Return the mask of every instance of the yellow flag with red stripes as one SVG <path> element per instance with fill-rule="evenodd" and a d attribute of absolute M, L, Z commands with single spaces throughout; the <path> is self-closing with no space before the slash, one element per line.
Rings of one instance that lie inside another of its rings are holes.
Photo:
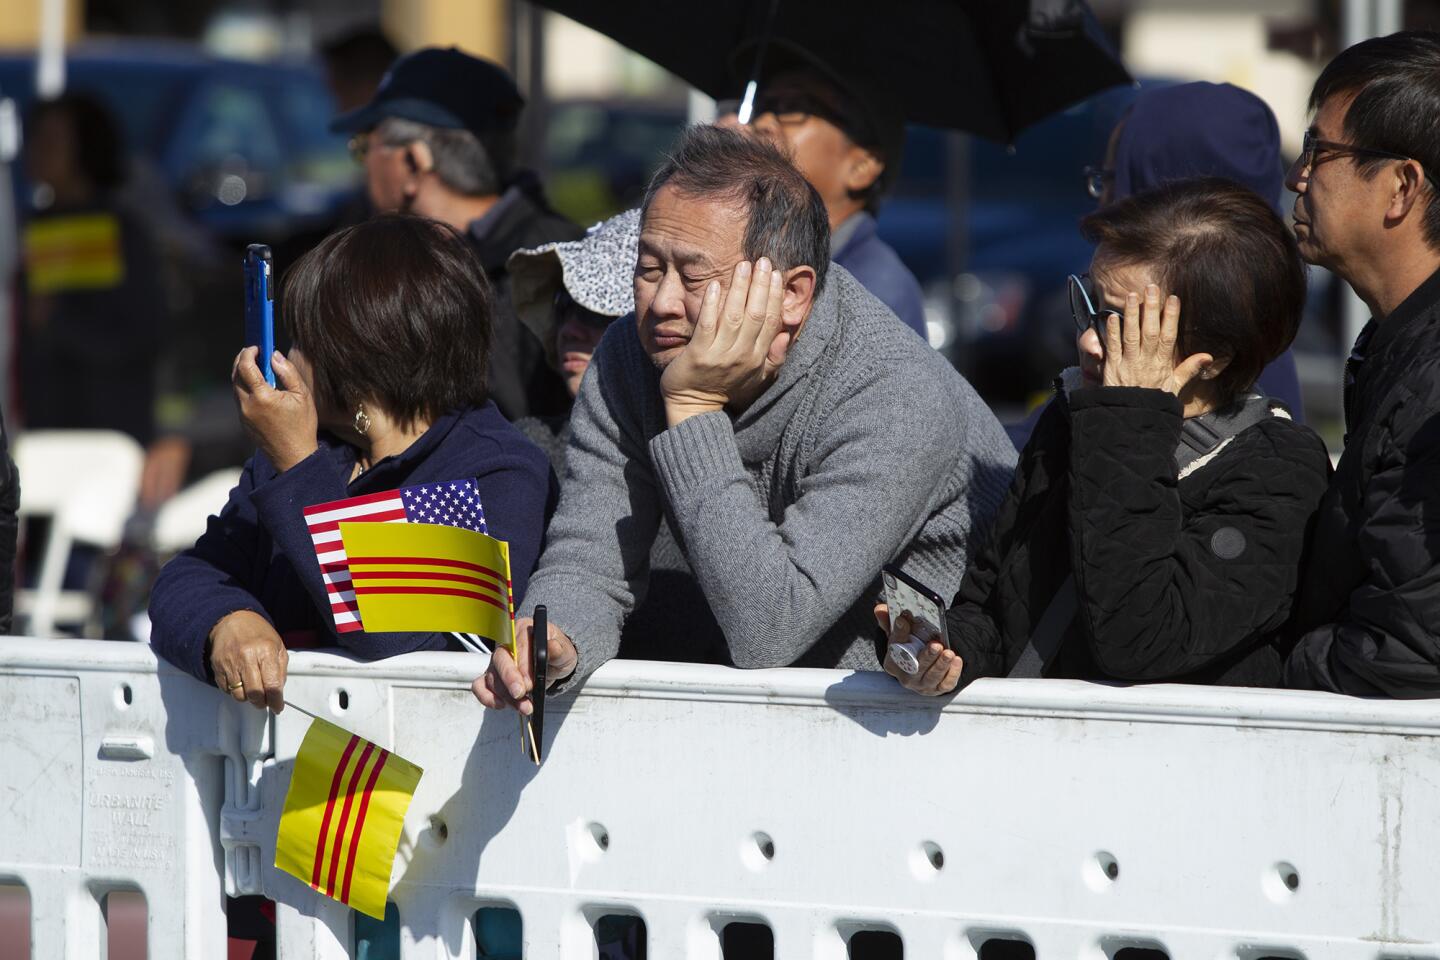
<path fill-rule="evenodd" d="M 451 632 L 477 634 L 513 650 L 514 646 L 514 611 L 508 543 L 482 533 L 454 526 L 424 523 L 339 522 L 339 527 L 364 630 L 378 632 Z"/>
<path fill-rule="evenodd" d="M 322 719 L 314 719 L 296 755 L 276 841 L 275 867 L 296 877 L 318 891 L 372 917 L 383 920 L 394 858 L 404 817 L 422 774 L 420 767 Z"/>
<path fill-rule="evenodd" d="M 75 291 L 111 289 L 124 280 L 125 271 L 119 219 L 108 212 L 45 217 L 34 221 L 25 227 L 22 243 L 24 259 L 30 291 L 39 294 L 57 294 Z"/>

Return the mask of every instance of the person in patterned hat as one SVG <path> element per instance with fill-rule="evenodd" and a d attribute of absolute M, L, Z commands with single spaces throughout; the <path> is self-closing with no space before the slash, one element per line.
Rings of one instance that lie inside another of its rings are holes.
<path fill-rule="evenodd" d="M 581 240 L 548 244 L 514 253 L 509 260 L 513 305 L 522 323 L 544 344 L 548 362 L 563 378 L 571 399 L 577 396 L 595 350 L 611 322 L 634 311 L 634 276 L 640 228 L 640 210 L 635 208 L 592 226 Z M 662 521 L 649 557 L 652 588 L 623 626 L 620 657 L 698 662 L 725 662 L 723 639 L 690 567 L 666 522 Z M 520 419 L 514 425 L 549 456 L 554 472 L 563 479 L 566 447 L 570 437 L 570 413 Z M 682 643 L 663 629 L 682 610 L 693 618 Z"/>
<path fill-rule="evenodd" d="M 562 377 L 570 399 L 575 398 L 596 347 L 611 321 L 634 310 L 633 275 L 637 258 L 640 211 L 634 208 L 592 226 L 581 240 L 550 243 L 512 253 L 507 264 L 512 286 L 512 304 L 521 322 L 543 345 L 548 365 Z M 569 409 L 557 415 L 528 417 L 515 422 L 517 427 L 548 453 L 558 475 L 563 471 L 563 451 L 569 436 Z"/>

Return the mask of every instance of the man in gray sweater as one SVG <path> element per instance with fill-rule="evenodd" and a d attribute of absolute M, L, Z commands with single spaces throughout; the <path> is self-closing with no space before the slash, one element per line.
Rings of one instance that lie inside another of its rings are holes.
<path fill-rule="evenodd" d="M 732 663 L 742 667 L 808 666 L 879 670 L 883 639 L 872 616 L 882 564 L 893 560 L 946 597 L 953 595 L 1009 484 L 1016 454 L 1001 427 L 962 377 L 841 268 L 829 263 L 829 223 L 820 197 L 776 148 L 716 127 L 690 128 L 646 194 L 635 278 L 636 316 L 611 324 L 595 354 L 574 407 L 561 502 L 521 610 L 549 607 L 548 682 L 570 688 L 618 651 L 622 623 L 647 589 L 649 551 L 662 515 L 667 517 L 723 633 Z M 528 711 L 531 679 L 504 650 L 497 650 L 487 673 L 472 686 L 482 704 Z M 528 665 L 531 618 L 517 621 L 519 662 Z"/>

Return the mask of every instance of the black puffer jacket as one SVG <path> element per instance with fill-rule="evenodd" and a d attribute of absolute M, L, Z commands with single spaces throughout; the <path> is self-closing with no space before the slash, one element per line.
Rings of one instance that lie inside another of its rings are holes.
<path fill-rule="evenodd" d="M 1000 510 L 990 544 L 970 566 L 947 620 L 951 643 L 964 662 L 961 684 L 982 676 L 1004 676 L 1015 666 L 1034 628 L 1073 569 L 1080 604 L 1045 675 L 1086 680 L 1165 681 L 1258 686 L 1278 684 L 1282 659 L 1275 638 L 1290 614 L 1308 525 L 1326 485 L 1330 466 L 1323 442 L 1310 430 L 1282 417 L 1270 417 L 1231 438 L 1177 479 L 1175 452 L 1182 428 L 1181 405 L 1173 395 L 1157 390 L 1111 387 L 1061 391 L 1042 416 L 1020 460 L 1011 490 Z"/>
<path fill-rule="evenodd" d="M 1355 381 L 1346 385 L 1347 441 L 1333 481 L 1321 503 L 1295 618 L 1297 641 L 1284 670 L 1286 686 L 1405 698 L 1440 697 L 1440 273 L 1435 273 L 1381 323 L 1372 320 L 1356 345 L 1360 360 L 1349 365 Z"/>

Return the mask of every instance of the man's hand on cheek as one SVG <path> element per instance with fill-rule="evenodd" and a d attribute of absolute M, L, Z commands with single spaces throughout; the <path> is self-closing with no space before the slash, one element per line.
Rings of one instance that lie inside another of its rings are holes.
<path fill-rule="evenodd" d="M 718 281 L 707 286 L 697 325 L 687 346 L 666 368 L 661 378 L 661 389 L 666 408 L 668 424 L 673 427 L 689 417 L 721 410 L 730 405 L 747 404 L 760 394 L 783 362 L 792 335 L 782 329 L 784 276 L 763 257 L 753 266 L 747 261 L 736 265 L 728 292 L 722 295 Z"/>

